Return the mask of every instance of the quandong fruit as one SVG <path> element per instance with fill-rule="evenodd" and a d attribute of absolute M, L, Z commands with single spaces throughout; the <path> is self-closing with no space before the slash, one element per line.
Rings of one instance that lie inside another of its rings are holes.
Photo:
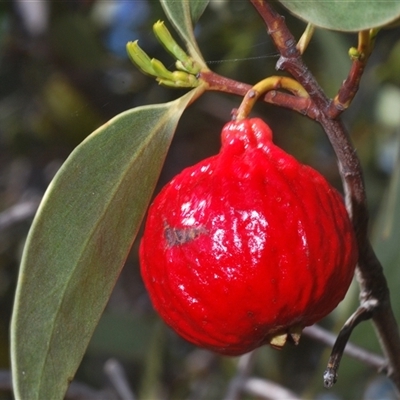
<path fill-rule="evenodd" d="M 313 324 L 329 314 L 345 296 L 353 276 L 358 254 L 354 232 L 341 196 L 316 170 L 300 163 L 273 143 L 271 130 L 261 119 L 254 118 L 226 123 L 221 135 L 222 144 L 220 153 L 184 170 L 163 188 L 150 207 L 140 248 L 141 273 L 154 307 L 168 325 L 184 338 L 194 344 L 225 355 L 240 355 L 265 344 L 280 348 L 289 339 L 297 343 L 303 328 Z"/>

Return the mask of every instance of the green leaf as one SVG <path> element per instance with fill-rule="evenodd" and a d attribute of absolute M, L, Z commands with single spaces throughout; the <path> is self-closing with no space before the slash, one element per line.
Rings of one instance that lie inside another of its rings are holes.
<path fill-rule="evenodd" d="M 317 26 L 328 29 L 342 31 L 357 31 L 380 27 L 389 24 L 400 17 L 400 1 L 396 0 L 377 0 L 371 1 L 349 0 L 279 0 L 288 10 L 298 17 Z"/>
<path fill-rule="evenodd" d="M 11 329 L 11 355 L 15 397 L 24 400 L 62 399 L 69 383 L 74 375 L 110 295 L 136 235 L 149 202 L 180 116 L 189 102 L 201 93 L 202 89 L 197 88 L 177 100 L 164 104 L 141 107 L 127 111 L 117 116 L 95 131 L 75 149 L 59 171 L 45 194 L 28 236 L 22 259 Z"/>
<path fill-rule="evenodd" d="M 174 27 L 186 44 L 188 52 L 198 63 L 204 67 L 206 66 L 196 41 L 193 30 L 193 23 L 197 22 L 201 15 L 204 11 L 210 0 L 195 0 L 187 1 L 165 0 L 159 0 L 167 16 Z"/>
<path fill-rule="evenodd" d="M 191 18 L 194 24 L 195 23 L 196 23 L 203 13 L 207 6 L 209 2 L 209 0 L 198 0 L 194 1 L 192 0 L 190 3 L 190 8 Z M 189 6 L 189 1 L 188 4 Z"/>

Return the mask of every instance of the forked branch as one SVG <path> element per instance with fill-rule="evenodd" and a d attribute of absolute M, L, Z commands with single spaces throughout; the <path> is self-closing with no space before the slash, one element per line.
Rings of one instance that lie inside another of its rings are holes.
<path fill-rule="evenodd" d="M 340 332 L 335 342 L 329 359 L 327 368 L 324 374 L 324 384 L 326 388 L 331 388 L 337 380 L 337 373 L 344 350 L 354 328 L 361 322 L 372 318 L 373 313 L 376 308 L 376 301 L 371 301 L 364 305 L 360 306 L 356 311 L 346 322 Z"/>
<path fill-rule="evenodd" d="M 317 121 L 321 124 L 330 141 L 338 159 L 340 172 L 345 192 L 346 205 L 356 233 L 360 255 L 357 271 L 357 275 L 361 292 L 361 307 L 366 304 L 375 305 L 362 317 L 371 317 L 373 321 L 384 352 L 388 360 L 388 375 L 391 377 L 400 393 L 400 338 L 398 326 L 392 310 L 388 287 L 381 265 L 372 248 L 367 235 L 368 221 L 368 210 L 361 165 L 356 153 L 342 122 L 337 117 L 350 102 L 356 93 L 365 65 L 366 57 L 360 57 L 355 59 L 347 81 L 341 89 L 335 101 L 329 100 L 312 74 L 304 63 L 296 44 L 296 40 L 286 26 L 284 18 L 276 12 L 266 0 L 250 0 L 266 24 L 268 31 L 276 46 L 281 56 L 277 63 L 277 68 L 289 72 L 307 91 L 316 108 Z M 359 42 L 359 51 L 370 51 L 372 43 L 367 40 L 366 33 L 362 31 Z M 339 334 L 339 344 L 335 345 L 342 352 L 341 338 L 345 337 L 351 333 L 345 325 L 343 334 Z M 340 357 L 339 353 L 335 356 Z"/>

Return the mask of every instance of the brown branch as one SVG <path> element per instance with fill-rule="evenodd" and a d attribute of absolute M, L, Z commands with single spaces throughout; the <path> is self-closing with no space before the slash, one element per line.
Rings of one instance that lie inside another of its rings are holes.
<path fill-rule="evenodd" d="M 324 384 L 326 388 L 331 388 L 337 380 L 337 373 L 344 350 L 354 328 L 361 322 L 371 318 L 376 307 L 376 300 L 359 307 L 355 313 L 348 319 L 342 328 L 334 344 L 328 363 L 326 371 L 324 373 Z"/>
<path fill-rule="evenodd" d="M 310 98 L 304 98 L 276 90 L 271 90 L 264 95 L 261 100 L 267 103 L 275 105 L 293 110 L 314 120 L 317 119 L 319 112 Z M 217 74 L 209 70 L 199 74 L 199 78 L 208 84 L 207 90 L 218 91 L 243 96 L 252 88 L 252 85 L 247 84 L 233 80 Z"/>
<path fill-rule="evenodd" d="M 400 392 L 400 337 L 397 323 L 394 317 L 390 302 L 388 286 L 381 266 L 371 246 L 367 236 L 368 220 L 368 211 L 365 190 L 360 162 L 341 121 L 332 118 L 328 112 L 331 102 L 325 95 L 322 89 L 304 63 L 296 46 L 296 42 L 286 25 L 283 17 L 276 12 L 267 1 L 259 0 L 250 0 L 266 24 L 269 33 L 281 55 L 276 68 L 285 70 L 298 80 L 307 91 L 318 109 L 317 120 L 325 131 L 331 143 L 339 162 L 339 168 L 343 183 L 346 197 L 346 205 L 354 226 L 358 243 L 360 256 L 357 271 L 357 276 L 361 291 L 361 306 L 367 301 L 376 301 L 377 306 L 372 316 L 383 350 L 389 361 L 389 374 Z"/>
<path fill-rule="evenodd" d="M 359 41 L 357 49 L 353 48 L 349 51 L 356 54 L 352 55 L 353 62 L 347 78 L 343 83 L 337 95 L 330 104 L 327 110 L 327 115 L 332 119 L 336 118 L 349 107 L 358 90 L 361 79 L 369 57 L 373 47 L 374 39 L 372 36 L 372 32 L 368 31 L 361 31 L 359 34 Z"/>
<path fill-rule="evenodd" d="M 358 60 L 354 60 L 347 78 L 343 83 L 337 95 L 330 104 L 327 110 L 327 114 L 330 118 L 334 119 L 338 117 L 341 113 L 347 109 L 354 97 L 358 90 L 362 75 L 364 71 L 365 67 L 365 62 Z"/>
<path fill-rule="evenodd" d="M 344 349 L 344 354 L 345 354 L 375 369 L 379 372 L 386 371 L 387 369 L 387 363 L 386 359 L 379 355 L 354 344 L 348 341 Z M 302 334 L 317 341 L 326 345 L 330 347 L 334 346 L 337 339 L 336 335 L 332 333 L 328 330 L 323 328 L 318 325 L 312 325 L 314 326 L 304 327 Z"/>

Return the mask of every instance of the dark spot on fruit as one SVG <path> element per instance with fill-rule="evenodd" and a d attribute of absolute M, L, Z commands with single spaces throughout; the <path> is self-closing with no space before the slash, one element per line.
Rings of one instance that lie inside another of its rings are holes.
<path fill-rule="evenodd" d="M 247 314 L 248 317 L 250 318 L 254 318 L 254 313 L 252 311 L 248 311 Z"/>
<path fill-rule="evenodd" d="M 165 224 L 164 233 L 165 239 L 169 247 L 177 245 L 182 245 L 196 239 L 198 237 L 203 234 L 207 233 L 206 229 L 202 227 L 193 227 L 177 228 L 173 228 Z"/>

